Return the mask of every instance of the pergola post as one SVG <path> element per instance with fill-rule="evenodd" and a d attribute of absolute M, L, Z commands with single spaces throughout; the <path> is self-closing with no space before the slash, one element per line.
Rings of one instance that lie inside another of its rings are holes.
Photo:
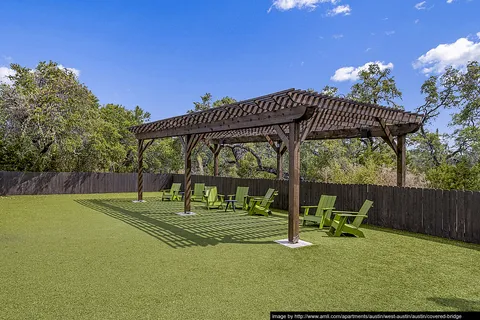
<path fill-rule="evenodd" d="M 401 187 L 405 187 L 406 185 L 406 135 L 401 135 L 397 137 L 397 186 Z"/>
<path fill-rule="evenodd" d="M 144 145 L 144 140 L 140 139 L 138 141 L 138 162 L 137 189 L 137 201 L 143 201 L 143 154 L 144 150 L 143 143 Z"/>
<path fill-rule="evenodd" d="M 184 212 L 186 213 L 191 211 L 191 172 L 192 168 L 191 157 L 191 151 L 189 147 L 191 143 L 192 139 L 192 135 L 186 135 L 185 138 L 185 174 L 184 179 L 185 177 L 184 206 Z"/>
<path fill-rule="evenodd" d="M 300 136 L 300 126 L 299 122 L 291 122 L 289 125 L 289 167 L 289 202 L 288 225 L 288 239 L 289 243 L 297 243 L 299 239 L 299 219 L 300 197 L 300 143 L 301 145 Z"/>
<path fill-rule="evenodd" d="M 184 141 L 185 151 L 185 179 L 184 202 L 184 212 L 186 213 L 191 211 L 191 206 L 192 186 L 191 182 L 192 170 L 191 155 L 194 148 L 197 144 L 201 137 L 203 139 L 203 135 L 198 135 L 187 134 Z"/>

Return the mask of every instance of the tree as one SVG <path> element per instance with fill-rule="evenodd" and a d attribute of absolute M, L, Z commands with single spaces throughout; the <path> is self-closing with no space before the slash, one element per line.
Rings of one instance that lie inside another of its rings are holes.
<path fill-rule="evenodd" d="M 391 69 L 388 68 L 382 69 L 378 64 L 374 63 L 369 65 L 368 69 L 360 71 L 359 76 L 359 82 L 354 84 L 351 88 L 351 92 L 347 96 L 348 98 L 362 102 L 382 105 L 399 109 L 403 109 L 403 107 L 396 102 L 402 98 L 402 94 L 396 85 L 395 79 L 391 74 Z"/>
<path fill-rule="evenodd" d="M 456 169 L 464 173 L 466 165 L 470 171 L 477 166 L 480 158 L 480 67 L 478 62 L 474 61 L 467 64 L 466 70 L 457 69 L 452 67 L 447 68 L 441 76 L 431 76 L 422 86 L 421 91 L 425 96 L 425 103 L 416 110 L 426 115 L 418 133 L 412 140 L 413 144 L 412 157 L 415 166 L 423 171 L 427 171 L 427 177 L 434 186 L 448 189 L 454 186 L 449 180 L 449 173 L 453 177 Z M 442 110 L 454 110 L 450 124 L 454 129 L 453 134 L 440 134 L 438 129 L 434 132 L 429 131 L 427 127 L 432 125 Z M 470 180 L 462 181 L 465 176 L 457 172 L 458 174 L 456 186 L 473 186 Z"/>
<path fill-rule="evenodd" d="M 91 137 L 97 137 L 96 130 L 99 126 L 98 108 L 99 104 L 97 99 L 85 85 L 79 83 L 75 74 L 67 69 L 62 69 L 54 62 L 40 62 L 35 69 L 31 70 L 16 64 L 10 65 L 15 73 L 10 78 L 12 85 L 3 84 L 0 88 L 0 113 L 3 119 L 0 125 L 1 141 L 0 158 L 5 159 L 2 164 L 3 169 L 12 170 L 45 171 L 49 170 L 58 171 L 73 171 L 88 170 L 95 159 L 91 158 L 93 150 L 97 149 L 96 143 L 100 141 Z"/>
<path fill-rule="evenodd" d="M 127 110 L 124 106 L 113 104 L 106 104 L 100 108 L 100 115 L 103 122 L 103 127 L 99 129 L 103 137 L 102 149 L 101 151 L 103 159 L 100 170 L 115 172 L 133 172 L 136 166 L 136 161 L 137 143 L 135 138 L 127 128 L 144 123 L 150 119 L 150 113 L 143 111 L 138 105 L 132 110 Z"/>

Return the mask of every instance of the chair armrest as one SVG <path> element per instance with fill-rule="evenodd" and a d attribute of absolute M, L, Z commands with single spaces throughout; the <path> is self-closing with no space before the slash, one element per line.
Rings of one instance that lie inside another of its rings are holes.
<path fill-rule="evenodd" d="M 338 214 L 335 216 L 348 217 L 367 217 L 367 215 L 363 215 L 351 214 Z"/>
<path fill-rule="evenodd" d="M 225 195 L 221 194 L 217 194 L 218 196 L 225 197 Z"/>
<path fill-rule="evenodd" d="M 359 212 L 357 211 L 337 211 L 335 210 L 331 212 L 336 213 L 341 213 L 352 214 L 356 214 Z"/>
<path fill-rule="evenodd" d="M 331 210 L 336 209 L 333 207 L 322 207 L 321 209 L 328 210 L 332 209 Z"/>
<path fill-rule="evenodd" d="M 301 208 L 316 208 L 319 206 L 301 206 Z"/>

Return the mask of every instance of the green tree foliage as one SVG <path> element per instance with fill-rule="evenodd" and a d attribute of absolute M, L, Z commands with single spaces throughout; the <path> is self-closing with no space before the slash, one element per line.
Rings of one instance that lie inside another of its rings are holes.
<path fill-rule="evenodd" d="M 480 190 L 480 164 L 471 165 L 467 159 L 465 159 L 453 165 L 445 163 L 431 169 L 427 173 L 427 179 L 429 180 L 431 187 L 442 189 L 472 190 Z"/>
<path fill-rule="evenodd" d="M 378 104 L 391 107 L 404 109 L 402 106 L 398 105 L 397 101 L 402 99 L 402 94 L 396 86 L 395 78 L 391 74 L 391 69 L 387 68 L 382 70 L 379 65 L 374 63 L 369 65 L 368 69 L 362 70 L 359 74 L 360 80 L 351 87 L 351 92 L 346 96 L 349 98 L 360 102 Z"/>
<path fill-rule="evenodd" d="M 3 120 L 0 131 L 2 133 L 0 154 L 3 168 L 8 170 L 53 171 L 60 170 L 71 171 L 87 169 L 91 162 L 100 161 L 95 157 L 102 139 L 96 130 L 99 126 L 98 109 L 99 105 L 96 97 L 89 91 L 87 87 L 79 83 L 75 75 L 69 70 L 59 68 L 57 64 L 52 62 L 42 62 L 33 70 L 14 64 L 10 66 L 16 73 L 10 77 L 12 85 L 3 84 L 0 88 L 0 107 Z"/>
<path fill-rule="evenodd" d="M 79 82 L 75 74 L 53 62 L 42 62 L 33 70 L 14 64 L 10 67 L 16 72 L 10 79 L 12 84 L 0 84 L 0 170 L 31 171 L 92 171 L 133 172 L 137 166 L 137 143 L 132 133 L 127 128 L 150 120 L 150 114 L 137 107 L 130 111 L 121 105 L 109 104 L 100 107 L 97 99 L 87 87 Z M 167 171 L 173 172 L 179 169 L 178 163 L 182 163 L 179 142 L 172 139 L 167 139 L 154 143 L 147 151 L 144 158 L 148 170 L 152 172 Z"/>
<path fill-rule="evenodd" d="M 431 76 L 422 86 L 421 91 L 425 96 L 425 104 L 419 107 L 418 111 L 425 114 L 424 122 L 418 133 L 412 139 L 412 164 L 418 171 L 427 172 L 427 177 L 433 187 L 448 189 L 460 187 L 465 188 L 475 188 L 475 183 L 463 173 L 472 171 L 473 179 L 479 178 L 474 173 L 479 163 L 480 155 L 480 67 L 478 62 L 474 61 L 468 64 L 466 70 L 462 70 L 451 67 L 447 68 L 441 76 Z M 432 125 L 442 110 L 454 111 L 449 125 L 454 129 L 452 134 L 439 133 L 438 129 L 434 132 L 428 130 L 428 126 Z M 455 184 L 451 181 L 455 176 L 455 172 L 458 173 Z"/>

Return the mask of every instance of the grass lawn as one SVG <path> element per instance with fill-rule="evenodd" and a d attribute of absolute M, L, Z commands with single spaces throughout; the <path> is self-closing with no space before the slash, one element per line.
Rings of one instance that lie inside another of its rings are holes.
<path fill-rule="evenodd" d="M 145 203 L 132 203 L 135 194 L 119 194 L 0 197 L 0 319 L 268 319 L 271 311 L 480 311 L 480 246 L 425 236 L 371 227 L 365 228 L 366 239 L 328 237 L 324 232 L 312 227 L 301 228 L 301 238 L 316 245 L 298 249 L 286 248 L 271 241 L 286 238 L 287 222 L 284 215 L 278 214 L 267 218 L 246 216 L 245 212 L 205 211 L 199 205 L 194 209 L 199 215 L 182 218 L 172 213 L 182 211 L 182 203 L 160 202 L 147 193 Z"/>

